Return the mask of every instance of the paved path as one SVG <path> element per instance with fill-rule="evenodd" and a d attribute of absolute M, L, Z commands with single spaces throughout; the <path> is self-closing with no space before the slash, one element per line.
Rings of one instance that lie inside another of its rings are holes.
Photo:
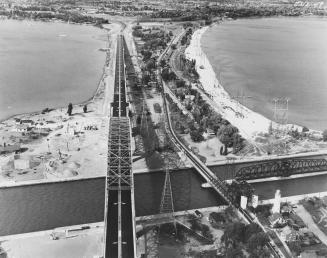
<path fill-rule="evenodd" d="M 327 244 L 327 236 L 321 231 L 317 225 L 313 220 L 311 215 L 310 214 L 303 206 L 304 205 L 298 205 L 296 209 L 296 214 L 300 216 L 311 232 L 312 231 L 326 246 Z"/>

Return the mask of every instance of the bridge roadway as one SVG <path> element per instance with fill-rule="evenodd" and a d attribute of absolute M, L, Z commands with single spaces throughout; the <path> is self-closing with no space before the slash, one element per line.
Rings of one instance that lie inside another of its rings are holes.
<path fill-rule="evenodd" d="M 104 258 L 130 258 L 135 257 L 136 250 L 135 239 L 135 213 L 134 200 L 133 177 L 131 168 L 130 129 L 130 123 L 127 110 L 128 106 L 126 99 L 126 83 L 125 60 L 125 56 L 129 52 L 125 48 L 124 40 L 123 36 L 119 35 L 117 41 L 115 78 L 114 91 L 114 100 L 111 107 L 111 116 L 109 126 L 108 157 L 108 170 L 106 180 L 105 220 L 105 235 Z"/>
<path fill-rule="evenodd" d="M 174 132 L 172 125 L 167 102 L 166 98 L 165 87 L 162 87 L 162 94 L 164 102 L 164 109 L 166 117 L 166 124 L 165 122 L 167 132 L 170 136 L 170 138 L 177 148 L 185 154 L 191 162 L 195 168 L 201 175 L 218 193 L 225 200 L 228 205 L 235 207 L 232 201 L 232 197 L 228 191 L 226 183 L 218 178 L 202 161 L 180 141 Z M 249 223 L 256 223 L 265 231 L 264 227 L 260 223 L 254 216 L 250 214 L 245 210 L 238 208 L 239 214 Z M 274 257 L 288 257 L 283 254 L 270 238 L 270 242 L 268 243 L 268 247 Z M 178 35 L 171 43 L 160 56 L 158 59 L 159 64 L 161 60 L 164 57 L 171 46 L 174 43 L 179 39 L 180 35 Z M 162 86 L 162 79 L 159 72 L 158 78 Z M 289 257 L 292 257 L 291 254 Z"/>

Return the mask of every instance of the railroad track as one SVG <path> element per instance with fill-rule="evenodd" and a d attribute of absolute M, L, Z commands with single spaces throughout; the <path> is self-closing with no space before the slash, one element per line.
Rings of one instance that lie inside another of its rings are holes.
<path fill-rule="evenodd" d="M 228 188 L 225 182 L 217 177 L 197 156 L 182 143 L 176 135 L 173 128 L 169 111 L 166 98 L 165 87 L 164 88 L 161 76 L 159 74 L 159 81 L 162 87 L 162 95 L 164 102 L 164 109 L 166 117 L 166 129 L 172 141 L 180 151 L 182 151 L 188 158 L 191 162 L 195 168 L 202 176 L 218 193 L 225 201 L 228 204 L 232 206 L 237 209 L 240 215 L 249 223 L 257 223 L 261 227 L 264 232 L 266 232 L 265 228 L 261 224 L 255 217 L 251 216 L 249 212 L 241 208 L 235 206 L 232 200 L 232 195 L 228 192 Z M 286 255 L 282 253 L 270 237 L 270 241 L 267 245 L 271 252 L 274 257 L 293 257 L 290 255 Z M 158 64 L 168 51 L 172 44 L 176 43 L 176 38 L 180 38 L 177 36 L 171 42 L 165 50 L 159 57 Z"/>

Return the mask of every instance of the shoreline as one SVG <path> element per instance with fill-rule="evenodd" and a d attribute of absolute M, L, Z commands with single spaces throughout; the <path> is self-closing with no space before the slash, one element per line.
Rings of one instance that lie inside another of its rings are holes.
<path fill-rule="evenodd" d="M 271 123 L 274 128 L 279 127 L 283 127 L 280 129 L 295 129 L 302 131 L 303 126 L 294 124 L 280 125 L 261 114 L 254 111 L 241 104 L 232 98 L 228 92 L 219 81 L 217 75 L 212 66 L 206 54 L 201 47 L 201 40 L 204 33 L 212 26 L 219 26 L 219 24 L 215 23 L 214 24 L 197 29 L 193 34 L 190 44 L 185 51 L 185 55 L 187 59 L 192 60 L 192 59 L 196 60 L 196 70 L 199 75 L 199 81 L 205 92 L 211 95 L 213 100 L 215 103 L 215 108 L 222 116 L 239 129 L 241 135 L 248 140 L 253 140 L 258 133 L 267 133 Z M 309 129 L 311 133 L 321 134 L 321 131 Z M 241 110 L 243 116 L 242 118 L 239 114 Z"/>
<path fill-rule="evenodd" d="M 107 62 L 110 55 L 109 50 L 103 52 L 105 52 L 105 58 L 104 63 L 102 67 L 102 72 L 96 84 L 97 85 L 93 92 L 91 96 L 82 101 L 75 103 L 73 103 L 73 107 L 88 104 L 92 101 L 93 101 L 99 91 L 101 87 L 101 83 L 105 80 L 106 76 L 106 72 Z M 24 20 L 15 19 L 11 19 L 7 18 L 7 20 L 24 21 L 52 23 L 62 23 L 72 25 L 82 26 L 83 25 L 89 26 L 97 28 L 100 32 L 102 31 L 106 32 L 107 36 L 107 38 L 104 42 L 105 45 L 109 44 L 108 35 L 110 38 L 110 29 L 106 28 L 103 26 L 102 28 L 94 25 L 95 24 L 79 23 L 71 23 L 65 22 L 61 20 L 50 20 L 48 21 L 38 20 L 22 19 Z M 43 110 L 35 110 L 37 111 L 33 111 L 24 113 L 18 113 L 2 118 L 0 118 L 0 124 L 4 122 L 12 119 L 19 116 L 24 116 L 28 115 L 32 116 L 34 115 L 38 115 L 43 112 L 41 111 Z M 44 109 L 47 108 L 55 110 L 66 108 L 68 107 L 66 106 L 58 106 L 54 107 L 44 107 Z M 112 24 L 113 23 L 108 23 L 108 25 Z M 96 50 L 99 51 L 100 47 Z"/>
<path fill-rule="evenodd" d="M 54 108 L 50 106 L 51 111 L 47 112 L 42 112 L 46 107 L 37 111 L 15 114 L 0 121 L 4 138 L 3 141 L 13 143 L 20 139 L 25 139 L 24 145 L 29 151 L 22 155 L 30 160 L 36 157 L 46 157 L 44 165 L 37 163 L 35 169 L 28 167 L 26 171 L 20 171 L 8 165 L 13 159 L 13 154 L 1 155 L 0 166 L 3 170 L 0 176 L 0 188 L 13 187 L 39 184 L 100 178 L 105 175 L 105 168 L 106 146 L 105 141 L 107 132 L 106 128 L 112 94 L 113 63 L 115 52 L 115 41 L 117 34 L 120 29 L 120 24 L 112 23 L 103 28 L 102 34 L 106 37 L 101 42 L 99 46 L 105 46 L 106 50 L 104 54 L 100 72 L 91 96 L 90 95 L 83 100 L 73 104 L 76 115 L 70 117 L 66 114 L 67 108 L 63 105 Z M 52 117 L 52 122 L 56 125 L 50 126 L 50 133 L 47 134 L 47 141 L 44 136 L 37 136 L 38 141 L 33 141 L 30 135 L 19 134 L 15 134 L 15 118 L 26 119 L 31 119 L 34 121 L 46 121 Z M 97 126 L 94 130 L 84 129 L 82 133 L 75 134 L 75 130 L 80 130 L 89 124 Z M 82 113 L 81 109 L 86 103 L 88 107 L 87 115 Z M 57 153 L 58 149 L 63 150 L 64 156 L 59 158 Z M 11 135 L 16 135 L 14 139 L 10 140 Z M 52 161 L 55 166 L 49 165 Z M 68 148 L 68 137 L 70 142 Z M 73 128 L 69 132 L 68 128 Z M 51 145 L 51 152 L 49 149 Z"/>

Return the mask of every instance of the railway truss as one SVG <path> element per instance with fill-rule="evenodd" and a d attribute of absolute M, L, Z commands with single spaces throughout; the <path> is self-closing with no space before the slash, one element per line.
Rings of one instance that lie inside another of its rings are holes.
<path fill-rule="evenodd" d="M 253 165 L 241 168 L 236 172 L 235 179 L 240 180 L 248 180 L 261 178 L 274 177 L 287 177 L 294 174 L 302 174 L 307 173 L 327 171 L 327 161 L 324 159 L 303 159 L 296 158 L 292 159 L 273 160 L 265 162 L 257 163 Z"/>

